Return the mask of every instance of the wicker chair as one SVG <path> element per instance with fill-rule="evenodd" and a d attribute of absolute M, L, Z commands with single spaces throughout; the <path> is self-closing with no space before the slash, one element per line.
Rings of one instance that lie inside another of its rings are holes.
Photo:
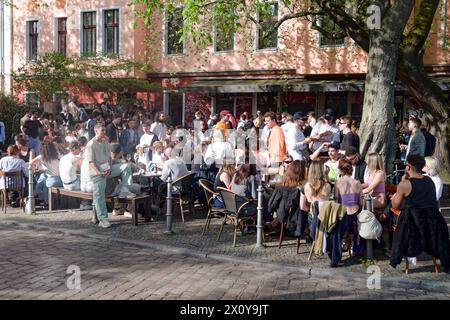
<path fill-rule="evenodd" d="M 1 189 L 2 208 L 3 208 L 5 214 L 6 214 L 6 210 L 8 198 L 8 192 L 15 191 L 19 193 L 19 204 L 22 209 L 24 209 L 24 188 L 25 190 L 24 176 L 21 171 L 9 172 L 0 171 L 0 175 L 3 179 L 3 185 L 0 187 Z"/>
<path fill-rule="evenodd" d="M 215 217 L 222 218 L 223 218 L 225 209 L 223 208 L 218 208 L 213 206 L 214 197 L 218 195 L 218 193 L 213 192 L 213 187 L 214 187 L 211 181 L 204 179 L 200 179 L 199 182 L 200 186 L 203 188 L 207 202 L 207 215 L 205 223 L 202 234 L 203 236 L 209 227 L 211 219 Z"/>

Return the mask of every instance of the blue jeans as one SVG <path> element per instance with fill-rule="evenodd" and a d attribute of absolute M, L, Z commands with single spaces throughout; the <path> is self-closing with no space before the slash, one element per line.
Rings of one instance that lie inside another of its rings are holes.
<path fill-rule="evenodd" d="M 38 156 L 40 153 L 40 141 L 39 137 L 35 138 L 33 138 L 30 136 L 28 136 L 28 147 L 34 151 L 35 156 Z"/>
<path fill-rule="evenodd" d="M 50 176 L 45 173 L 42 173 L 39 178 L 35 190 L 38 193 L 42 194 L 42 198 L 44 201 L 45 205 L 48 205 L 48 188 L 53 187 L 63 187 L 63 184 L 61 180 L 60 176 Z"/>

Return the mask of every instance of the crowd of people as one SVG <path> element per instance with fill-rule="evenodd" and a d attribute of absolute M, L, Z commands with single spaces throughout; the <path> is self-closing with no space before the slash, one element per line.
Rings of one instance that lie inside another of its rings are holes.
<path fill-rule="evenodd" d="M 35 170 L 35 190 L 44 206 L 48 206 L 48 187 L 58 187 L 92 193 L 94 211 L 101 227 L 110 227 L 105 197 L 114 193 L 122 197 L 132 197 L 141 191 L 133 182 L 133 172 L 160 171 L 162 176 L 151 185 L 157 186 L 165 182 L 169 174 L 173 181 L 189 172 L 196 173 L 193 191 L 196 202 L 204 202 L 203 193 L 197 182 L 201 178 L 212 180 L 216 193 L 219 187 L 226 188 L 239 195 L 255 201 L 244 209 L 241 215 L 254 215 L 256 211 L 257 187 L 261 184 L 265 189 L 264 206 L 264 218 L 268 226 L 275 231 L 285 222 L 287 233 L 310 240 L 318 239 L 314 232 L 319 212 L 327 210 L 330 218 L 340 226 L 323 239 L 323 248 L 314 251 L 330 254 L 332 268 L 337 266 L 345 249 L 357 254 L 364 250 L 364 239 L 358 236 L 357 216 L 363 209 L 363 197 L 370 195 L 378 218 L 382 222 L 390 220 L 390 208 L 430 206 L 437 207 L 443 188 L 439 175 L 439 160 L 430 154 L 430 147 L 421 130 L 420 120 L 413 117 L 401 128 L 410 135 L 401 141 L 399 152 L 406 166 L 406 174 L 399 185 L 399 192 L 392 196 L 386 192 L 387 175 L 379 153 L 369 153 L 363 160 L 359 152 L 358 124 L 347 116 L 336 117 L 332 108 L 327 108 L 319 118 L 312 112 L 279 113 L 258 111 L 255 117 L 245 111 L 237 118 L 228 109 L 207 117 L 198 110 L 195 114 L 191 127 L 171 126 L 164 112 L 151 113 L 136 105 L 118 110 L 112 107 L 108 98 L 90 114 L 74 100 L 63 104 L 62 113 L 55 115 L 28 111 L 21 120 L 21 132 L 16 135 L 15 144 L 7 147 L 7 155 L 0 160 L 0 171 L 22 171 L 25 179 L 29 178 L 27 168 L 29 163 Z M 212 204 L 217 207 L 225 207 L 218 192 Z M 153 213 L 160 214 L 164 204 L 161 200 L 159 204 L 151 208 Z M 127 214 L 126 208 L 114 208 L 114 214 Z M 392 241 L 380 244 L 383 248 L 392 249 Z M 255 232 L 250 223 L 244 232 Z M 434 192 L 419 193 L 421 187 Z M 88 209 L 91 204 L 84 202 L 81 207 Z"/>

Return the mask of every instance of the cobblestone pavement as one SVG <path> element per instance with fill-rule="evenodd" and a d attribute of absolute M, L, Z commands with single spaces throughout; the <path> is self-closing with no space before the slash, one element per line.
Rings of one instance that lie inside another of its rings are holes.
<path fill-rule="evenodd" d="M 336 280 L 327 280 L 305 274 L 243 264 L 191 257 L 105 240 L 66 234 L 61 232 L 26 228 L 20 226 L 0 224 L 0 250 L 2 258 L 0 262 L 0 299 L 153 299 L 160 300 L 183 299 L 277 299 L 447 299 L 449 294 L 433 293 L 422 290 L 385 288 L 378 290 L 368 290 L 365 284 Z M 78 266 L 81 272 L 80 281 L 81 289 L 68 289 L 67 283 L 74 285 L 72 272 L 67 273 L 69 266 Z"/>
<path fill-rule="evenodd" d="M 99 228 L 90 222 L 91 212 L 85 211 L 68 211 L 40 212 L 32 216 L 24 214 L 21 210 L 8 209 L 7 215 L 0 214 L 0 223 L 8 223 L 17 222 L 75 231 L 91 235 L 98 235 L 112 239 L 125 239 L 145 242 L 151 244 L 158 244 L 191 250 L 207 255 L 217 255 L 250 261 L 258 261 L 264 263 L 275 263 L 293 267 L 298 267 L 312 270 L 319 270 L 332 273 L 341 272 L 347 272 L 366 277 L 367 268 L 361 260 L 362 256 L 349 257 L 348 254 L 344 254 L 342 263 L 336 268 L 329 268 L 329 257 L 315 257 L 308 261 L 309 246 L 302 243 L 299 256 L 296 252 L 295 241 L 288 238 L 278 250 L 278 237 L 266 238 L 266 246 L 263 250 L 255 247 L 256 235 L 238 235 L 236 248 L 232 248 L 232 227 L 226 225 L 221 239 L 217 242 L 217 236 L 220 225 L 220 219 L 213 219 L 206 235 L 201 235 L 204 222 L 204 214 L 199 211 L 193 216 L 187 216 L 184 225 L 180 220 L 179 214 L 175 212 L 175 219 L 173 227 L 175 234 L 171 235 L 164 235 L 165 223 L 162 218 L 155 222 L 146 223 L 142 221 L 138 226 L 133 226 L 130 218 L 109 215 L 112 227 L 108 229 Z M 431 259 L 421 256 L 417 266 L 412 266 L 409 275 L 404 274 L 404 262 L 395 269 L 388 265 L 389 259 L 382 250 L 376 250 L 376 264 L 380 267 L 382 276 L 410 280 L 425 281 L 438 284 L 450 284 L 450 275 L 442 273 L 435 274 Z"/>

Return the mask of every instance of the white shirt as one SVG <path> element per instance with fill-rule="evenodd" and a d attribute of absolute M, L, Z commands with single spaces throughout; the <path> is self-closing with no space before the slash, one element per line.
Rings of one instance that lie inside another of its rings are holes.
<path fill-rule="evenodd" d="M 75 155 L 70 152 L 62 157 L 60 160 L 59 165 L 60 176 L 63 183 L 66 184 L 72 183 L 73 181 L 77 180 L 77 167 L 74 163 L 76 159 L 80 159 L 82 158 L 76 155 Z"/>
<path fill-rule="evenodd" d="M 443 190 L 443 184 L 441 178 L 437 175 L 433 176 L 429 176 L 433 181 L 435 185 L 436 191 L 436 198 L 438 202 L 442 196 Z M 427 174 L 426 176 L 428 176 Z"/>
<path fill-rule="evenodd" d="M 160 141 L 163 141 L 166 137 L 166 127 L 165 123 L 157 122 L 153 122 L 150 127 L 150 131 L 156 135 Z"/>
<path fill-rule="evenodd" d="M 284 133 L 285 136 L 285 138 L 288 133 L 288 131 L 294 128 L 295 128 L 295 124 L 292 122 L 288 122 L 282 125 L 281 126 L 282 129 Z"/>
<path fill-rule="evenodd" d="M 328 131 L 331 133 L 321 137 L 321 139 L 314 142 L 313 145 L 313 152 L 317 150 L 321 146 L 323 142 L 340 142 L 340 134 L 339 130 L 336 126 L 335 124 L 330 125 L 322 123 L 321 121 L 318 121 L 316 125 L 313 128 L 311 132 L 311 136 L 314 136 Z M 327 148 L 322 148 L 322 151 L 325 152 L 329 149 Z"/>
<path fill-rule="evenodd" d="M 138 161 L 138 163 L 148 164 L 149 161 L 147 159 L 147 153 L 150 147 L 155 135 L 151 133 L 149 134 L 145 133 L 141 136 L 139 145 L 142 147 L 142 146 L 146 145 L 149 147 L 144 148 L 144 150 L 143 154 L 139 156 Z"/>
<path fill-rule="evenodd" d="M 231 160 L 232 158 L 234 162 L 234 151 L 232 145 L 228 142 L 224 142 L 218 141 L 212 143 L 208 146 L 204 156 L 204 160 L 207 165 L 212 165 L 215 161 L 216 167 L 220 167 L 224 158 L 226 158 Z"/>
<path fill-rule="evenodd" d="M 306 139 L 305 138 L 303 133 L 302 130 L 294 125 L 285 135 L 286 144 L 287 150 L 290 156 L 292 156 L 293 160 L 304 160 L 303 153 L 301 151 L 306 149 L 306 145 L 301 143 L 299 143 Z"/>

